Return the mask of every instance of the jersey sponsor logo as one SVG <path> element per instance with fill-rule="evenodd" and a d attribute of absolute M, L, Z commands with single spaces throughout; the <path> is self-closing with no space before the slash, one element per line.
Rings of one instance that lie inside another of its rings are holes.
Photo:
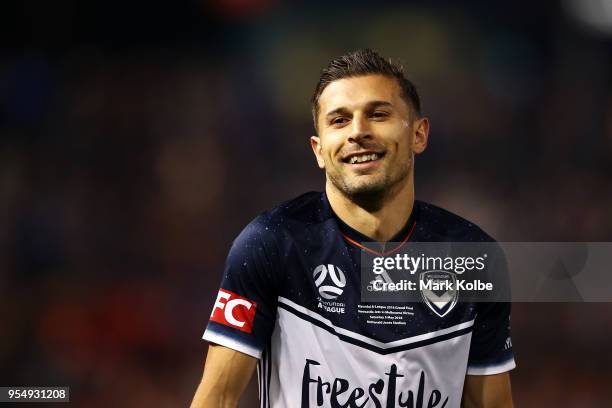
<path fill-rule="evenodd" d="M 227 290 L 220 289 L 211 314 L 211 321 L 213 321 L 251 334 L 256 310 L 256 304 L 248 299 Z"/>
<path fill-rule="evenodd" d="M 420 274 L 420 287 L 421 295 L 425 304 L 439 317 L 443 317 L 449 313 L 457 304 L 458 294 L 456 283 L 456 277 L 454 273 L 446 271 L 427 271 Z"/>
<path fill-rule="evenodd" d="M 386 270 L 383 270 L 380 274 L 376 274 L 376 276 L 374 280 L 370 281 L 368 287 L 367 285 L 367 290 L 370 291 L 374 291 L 376 286 L 376 282 L 378 282 L 390 284 L 394 283 L 393 281 Z"/>
<path fill-rule="evenodd" d="M 306 358 L 302 379 L 302 395 L 301 408 L 310 408 L 311 395 L 316 395 L 317 406 L 324 406 L 333 408 L 350 407 L 371 407 L 380 408 L 384 407 L 433 408 L 446 408 L 449 401 L 449 396 L 445 396 L 441 391 L 430 386 L 426 387 L 426 375 L 424 371 L 420 372 L 417 390 L 409 389 L 398 389 L 398 380 L 406 375 L 400 373 L 396 364 L 392 364 L 388 371 L 375 380 L 364 386 L 353 386 L 347 379 L 339 377 L 329 379 L 316 375 L 317 367 L 321 365 L 318 361 Z"/>
<path fill-rule="evenodd" d="M 331 264 L 325 265 L 323 264 L 316 267 L 313 272 L 313 277 L 315 280 L 315 285 L 318 289 L 320 296 L 325 299 L 330 300 L 338 298 L 343 293 L 343 289 L 346 285 L 346 279 L 345 275 L 341 269 Z"/>

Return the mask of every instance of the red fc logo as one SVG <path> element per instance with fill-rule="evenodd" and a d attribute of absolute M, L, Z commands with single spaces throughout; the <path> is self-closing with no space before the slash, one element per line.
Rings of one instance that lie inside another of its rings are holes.
<path fill-rule="evenodd" d="M 230 291 L 220 289 L 214 306 L 211 315 L 211 321 L 213 321 L 248 333 L 252 332 L 253 322 L 256 310 L 256 304 L 244 297 L 238 295 Z"/>

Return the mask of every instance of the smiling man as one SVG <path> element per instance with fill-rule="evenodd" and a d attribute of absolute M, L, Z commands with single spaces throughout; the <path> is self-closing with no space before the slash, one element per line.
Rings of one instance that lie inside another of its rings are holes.
<path fill-rule="evenodd" d="M 368 303 L 361 299 L 360 255 L 365 243 L 379 243 L 382 257 L 414 242 L 493 242 L 492 238 L 472 223 L 432 205 L 414 199 L 414 156 L 426 150 L 430 121 L 421 115 L 420 99 L 413 84 L 404 77 L 402 70 L 370 50 L 361 50 L 334 59 L 322 73 L 313 98 L 313 117 L 317 135 L 309 139 L 317 162 L 326 175 L 325 192 L 305 194 L 255 218 L 235 240 L 228 256 L 222 281 L 204 337 L 210 344 L 203 376 L 191 407 L 235 407 L 257 364 L 261 406 L 274 408 L 339 407 L 449 407 L 511 408 L 512 404 L 508 371 L 515 367 L 509 331 L 510 306 L 506 303 L 460 304 L 442 314 L 425 303 Z M 383 325 L 376 318 L 386 314 L 396 314 L 402 309 L 402 325 Z"/>

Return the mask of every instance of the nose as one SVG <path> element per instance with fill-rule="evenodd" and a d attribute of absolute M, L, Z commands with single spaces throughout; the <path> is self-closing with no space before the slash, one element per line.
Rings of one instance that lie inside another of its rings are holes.
<path fill-rule="evenodd" d="M 355 114 L 353 118 L 351 127 L 351 131 L 348 138 L 348 142 L 357 143 L 364 139 L 368 139 L 372 137 L 371 130 L 369 124 L 364 115 L 359 114 Z"/>

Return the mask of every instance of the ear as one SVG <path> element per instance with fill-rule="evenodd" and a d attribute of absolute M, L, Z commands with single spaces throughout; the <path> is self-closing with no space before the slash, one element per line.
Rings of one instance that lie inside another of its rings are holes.
<path fill-rule="evenodd" d="M 312 149 L 315 155 L 319 168 L 324 169 L 325 165 L 322 154 L 322 148 L 320 140 L 321 139 L 317 136 L 311 136 L 310 140 L 311 146 Z"/>
<path fill-rule="evenodd" d="M 414 120 L 413 133 L 413 146 L 412 146 L 414 153 L 419 154 L 423 152 L 426 148 L 428 143 L 429 127 L 429 120 L 425 117 Z"/>

